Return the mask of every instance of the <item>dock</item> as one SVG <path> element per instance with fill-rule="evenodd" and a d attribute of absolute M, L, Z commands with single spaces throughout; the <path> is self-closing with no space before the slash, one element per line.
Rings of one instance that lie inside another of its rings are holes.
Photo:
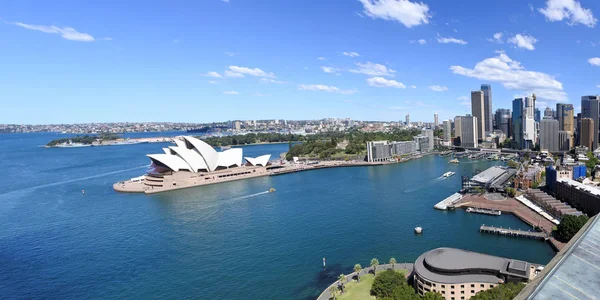
<path fill-rule="evenodd" d="M 448 206 L 450 206 L 461 200 L 463 196 L 459 193 L 455 193 L 440 202 L 434 205 L 434 208 L 441 210 L 447 210 L 448 208 Z"/>
<path fill-rule="evenodd" d="M 466 210 L 466 212 L 473 213 L 485 214 L 489 215 L 500 216 L 502 211 L 490 209 L 485 209 L 472 207 L 468 207 Z"/>
<path fill-rule="evenodd" d="M 508 236 L 519 237 L 531 238 L 536 239 L 547 240 L 549 237 L 547 233 L 541 232 L 536 232 L 520 230 L 513 229 L 500 227 L 481 225 L 480 232 L 489 233 Z"/>

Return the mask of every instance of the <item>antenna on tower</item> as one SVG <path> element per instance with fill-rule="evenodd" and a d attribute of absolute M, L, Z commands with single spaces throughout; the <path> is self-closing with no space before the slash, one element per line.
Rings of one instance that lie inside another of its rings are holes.
<path fill-rule="evenodd" d="M 532 96 L 534 102 L 535 100 L 536 102 L 536 96 L 534 92 Z"/>

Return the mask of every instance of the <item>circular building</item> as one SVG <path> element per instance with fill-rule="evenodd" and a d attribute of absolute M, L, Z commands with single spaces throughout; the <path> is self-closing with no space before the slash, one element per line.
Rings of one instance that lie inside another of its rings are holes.
<path fill-rule="evenodd" d="M 510 282 L 528 282 L 530 275 L 530 263 L 453 248 L 438 248 L 424 253 L 416 259 L 414 266 L 414 285 L 418 294 L 423 295 L 430 291 L 440 293 L 448 300 L 466 300 L 481 291 L 489 289 L 499 284 Z"/>

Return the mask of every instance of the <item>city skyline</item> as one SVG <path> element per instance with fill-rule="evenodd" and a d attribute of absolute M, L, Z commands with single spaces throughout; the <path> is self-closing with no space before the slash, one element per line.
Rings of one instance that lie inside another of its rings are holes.
<path fill-rule="evenodd" d="M 427 1 L 361 0 L 341 4 L 312 1 L 278 3 L 210 0 L 199 3 L 187 2 L 177 6 L 141 3 L 142 10 L 132 11 L 129 5 L 104 4 L 80 5 L 77 11 L 69 9 L 74 3 L 35 3 L 25 1 L 3 5 L 0 26 L 4 55 L 0 59 L 4 68 L 0 98 L 6 99 L 0 118 L 4 123 L 45 124 L 103 122 L 211 122 L 232 119 L 316 119 L 329 116 L 359 120 L 387 121 L 400 120 L 409 112 L 415 120 L 430 122 L 434 110 L 442 121 L 470 112 L 469 92 L 489 83 L 493 90 L 492 112 L 499 108 L 510 108 L 513 99 L 537 93 L 536 108 L 555 107 L 557 102 L 573 104 L 575 110 L 580 111 L 580 96 L 598 94 L 600 58 L 596 47 L 598 43 L 597 14 L 600 4 L 592 1 L 554 0 L 532 3 L 513 1 L 485 4 L 496 14 L 479 16 L 459 9 L 446 1 Z M 466 6 L 480 3 L 471 0 Z"/>

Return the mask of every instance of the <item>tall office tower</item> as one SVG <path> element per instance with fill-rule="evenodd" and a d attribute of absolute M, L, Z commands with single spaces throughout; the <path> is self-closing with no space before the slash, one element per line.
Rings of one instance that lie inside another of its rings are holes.
<path fill-rule="evenodd" d="M 454 119 L 454 134 L 455 138 L 460 138 L 461 136 L 462 131 L 461 124 L 461 116 L 456 116 Z"/>
<path fill-rule="evenodd" d="M 535 94 L 531 97 L 525 97 L 523 100 L 524 105 L 523 114 L 523 130 L 522 128 L 523 136 L 523 149 L 532 149 L 535 145 L 537 141 L 537 132 L 536 123 L 534 118 L 535 104 Z"/>
<path fill-rule="evenodd" d="M 593 145 L 595 141 L 594 142 L 595 133 L 594 120 L 590 118 L 582 118 L 581 121 L 581 130 L 580 145 L 588 147 L 588 149 L 592 150 Z"/>
<path fill-rule="evenodd" d="M 437 128 L 439 125 L 438 113 L 434 113 L 434 128 Z"/>
<path fill-rule="evenodd" d="M 546 150 L 550 152 L 555 152 L 559 151 L 559 140 L 558 142 L 559 134 L 559 121 L 552 119 L 543 119 L 540 123 L 540 150 Z"/>
<path fill-rule="evenodd" d="M 566 104 L 558 103 L 556 111 L 557 115 L 557 118 L 559 122 L 559 130 L 568 132 L 571 136 L 569 140 L 573 143 L 574 129 L 575 131 L 574 114 L 574 109 L 572 104 Z M 573 144 L 570 144 L 570 147 L 573 147 Z"/>
<path fill-rule="evenodd" d="M 580 135 L 581 125 L 582 113 L 577 113 L 575 120 L 575 135 L 573 143 L 575 147 L 576 146 L 580 145 L 580 139 L 581 133 Z"/>
<path fill-rule="evenodd" d="M 485 125 L 484 132 L 491 132 L 493 131 L 492 120 L 492 90 L 491 85 L 487 84 L 482 84 L 481 87 L 481 91 L 483 92 L 484 96 L 484 111 Z"/>
<path fill-rule="evenodd" d="M 495 113 L 495 117 L 497 129 L 500 130 L 508 136 L 509 136 L 509 127 L 510 113 L 511 115 L 510 109 L 497 109 Z"/>
<path fill-rule="evenodd" d="M 594 130 L 595 135 L 593 139 L 593 147 L 589 149 L 592 151 L 598 147 L 598 134 L 599 130 L 598 129 L 600 125 L 599 110 L 599 106 L 600 96 L 597 95 L 593 96 L 582 96 L 581 101 L 581 110 L 582 118 L 591 118 L 594 122 L 595 127 Z"/>
<path fill-rule="evenodd" d="M 541 118 L 541 112 L 537 107 L 535 110 L 535 116 L 534 118 L 536 122 L 540 122 Z"/>
<path fill-rule="evenodd" d="M 451 139 L 452 131 L 452 121 L 450 120 L 445 120 L 444 119 L 442 128 L 443 130 L 443 136 L 445 141 L 450 141 Z"/>
<path fill-rule="evenodd" d="M 472 116 L 476 118 L 479 122 L 478 127 L 478 139 L 482 141 L 485 137 L 485 123 L 484 100 L 484 95 L 482 91 L 471 91 L 471 102 Z"/>
<path fill-rule="evenodd" d="M 522 149 L 523 145 L 523 136 L 522 132 L 523 124 L 523 103 L 522 98 L 518 98 L 513 100 L 512 105 L 513 105 L 512 110 L 512 130 L 513 134 L 512 136 L 515 143 L 517 149 Z"/>
<path fill-rule="evenodd" d="M 571 148 L 572 150 L 572 144 L 573 144 L 572 140 L 573 136 L 566 131 L 559 131 L 558 138 L 558 143 L 559 151 L 570 151 Z"/>
<path fill-rule="evenodd" d="M 410 125 L 410 115 L 407 113 L 405 117 L 405 121 L 407 126 Z"/>
<path fill-rule="evenodd" d="M 478 127 L 480 123 L 475 116 L 467 115 L 465 116 L 460 116 L 460 121 L 461 135 L 460 133 L 461 141 L 461 146 L 470 148 L 474 148 L 478 147 L 478 134 L 479 130 Z"/>
<path fill-rule="evenodd" d="M 544 118 L 553 118 L 554 113 L 550 107 L 546 107 L 546 109 L 544 111 Z"/>

